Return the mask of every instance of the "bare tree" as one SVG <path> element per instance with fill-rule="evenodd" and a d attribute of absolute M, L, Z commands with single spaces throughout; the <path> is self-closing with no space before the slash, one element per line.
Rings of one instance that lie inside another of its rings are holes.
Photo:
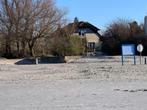
<path fill-rule="evenodd" d="M 13 23 L 12 21 L 13 17 L 12 19 L 11 7 L 9 6 L 12 6 L 14 2 L 10 2 L 9 4 L 8 0 L 1 0 L 0 3 L 1 1 L 0 5 L 1 3 L 0 14 L 0 30 L 1 34 L 5 39 L 4 38 L 5 44 L 5 52 L 8 56 L 11 52 L 11 42 L 12 38 L 10 37 L 13 32 Z"/>
<path fill-rule="evenodd" d="M 142 25 L 140 25 L 135 21 L 131 22 L 129 24 L 130 33 L 130 36 L 134 36 L 143 35 L 144 34 L 144 30 Z"/>
<path fill-rule="evenodd" d="M 143 39 L 139 37 L 142 37 L 144 33 L 143 31 L 143 27 L 142 25 L 138 25 L 138 23 L 136 21 L 130 22 L 130 20 L 119 19 L 113 22 L 107 27 L 105 32 L 103 36 L 105 36 L 104 39 L 103 46 L 103 50 L 109 53 L 119 54 L 121 51 L 120 52 L 120 47 L 122 43 L 137 43 L 138 38 L 139 39 Z"/>
<path fill-rule="evenodd" d="M 119 19 L 117 20 L 116 21 L 111 23 L 107 28 L 104 34 L 104 36 L 112 37 L 116 40 L 121 41 L 126 40 L 129 36 L 130 35 L 129 31 L 130 33 L 129 28 L 129 23 L 128 25 L 129 22 L 127 20 Z"/>
<path fill-rule="evenodd" d="M 11 42 L 14 41 L 16 43 L 17 53 L 20 53 L 20 49 L 22 49 L 22 53 L 24 54 L 25 53 L 25 49 L 28 45 L 29 48 L 30 54 L 32 56 L 34 56 L 34 52 L 33 50 L 34 46 L 38 39 L 43 38 L 47 37 L 45 36 L 50 36 L 51 33 L 57 29 L 57 25 L 58 25 L 65 14 L 65 11 L 61 11 L 57 8 L 56 7 L 53 1 L 54 0 L 1 0 L 0 18 L 0 31 L 1 33 L 4 37 L 6 41 L 6 54 L 12 53 L 11 52 Z"/>
<path fill-rule="evenodd" d="M 28 26 L 30 26 L 28 32 L 28 36 L 26 38 L 30 51 L 31 56 L 33 56 L 34 55 L 33 50 L 34 45 L 37 40 L 37 39 L 42 38 L 47 36 L 51 36 L 50 35 L 57 27 L 60 21 L 64 14 L 64 13 L 61 12 L 57 9 L 55 7 L 52 1 L 50 0 L 39 0 L 36 2 L 32 2 L 31 15 L 30 15 L 28 20 L 30 25 Z"/>

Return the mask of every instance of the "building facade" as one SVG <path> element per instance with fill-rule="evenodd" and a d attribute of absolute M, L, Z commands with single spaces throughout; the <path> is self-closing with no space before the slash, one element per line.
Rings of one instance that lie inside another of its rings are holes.
<path fill-rule="evenodd" d="M 86 51 L 89 52 L 101 51 L 102 42 L 102 38 L 101 40 L 102 36 L 99 34 L 99 30 L 101 29 L 99 29 L 93 25 L 87 22 L 80 21 L 82 22 L 78 22 L 74 24 L 75 23 L 73 23 L 69 25 L 73 25 L 75 26 L 75 30 L 73 34 L 74 35 L 78 36 L 82 38 L 85 38 L 86 40 Z"/>

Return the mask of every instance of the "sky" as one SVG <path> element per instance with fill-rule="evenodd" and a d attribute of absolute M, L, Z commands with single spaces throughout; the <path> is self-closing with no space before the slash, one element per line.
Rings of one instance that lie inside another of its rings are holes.
<path fill-rule="evenodd" d="M 143 23 L 144 21 L 144 16 L 146 16 L 147 14 L 147 1 L 145 0 L 56 0 L 56 5 L 60 8 L 66 9 L 67 10 L 67 14 L 66 17 L 68 18 L 69 22 L 73 22 L 74 18 L 77 17 L 81 21 L 86 21 L 96 26 L 102 30 L 106 30 L 104 29 L 111 23 L 119 18 L 132 21 L 136 21 L 139 23 Z"/>

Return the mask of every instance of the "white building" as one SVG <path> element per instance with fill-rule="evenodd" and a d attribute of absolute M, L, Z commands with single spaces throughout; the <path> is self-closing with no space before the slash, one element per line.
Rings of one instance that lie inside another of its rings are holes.
<path fill-rule="evenodd" d="M 147 35 L 147 16 L 145 16 L 144 21 L 144 27 L 145 35 Z"/>

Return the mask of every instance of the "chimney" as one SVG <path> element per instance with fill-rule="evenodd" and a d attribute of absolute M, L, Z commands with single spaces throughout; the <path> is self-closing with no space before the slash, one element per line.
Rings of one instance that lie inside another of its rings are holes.
<path fill-rule="evenodd" d="M 144 27 L 145 35 L 147 35 L 147 16 L 145 16 L 144 21 Z"/>

